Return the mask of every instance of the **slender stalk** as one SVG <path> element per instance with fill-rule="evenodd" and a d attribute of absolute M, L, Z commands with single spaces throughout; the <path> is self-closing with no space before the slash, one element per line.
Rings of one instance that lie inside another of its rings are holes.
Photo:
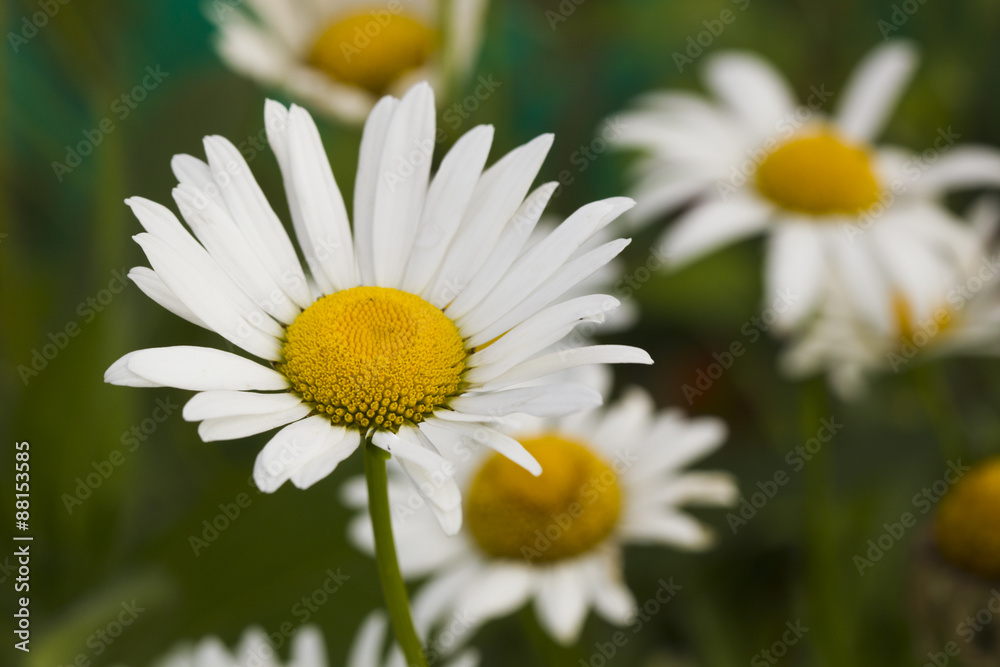
<path fill-rule="evenodd" d="M 956 461 L 962 458 L 968 458 L 970 453 L 963 431 L 963 426 L 948 393 L 945 379 L 942 374 L 927 366 L 923 366 L 912 371 L 919 394 L 942 456 L 947 461 Z"/>
<path fill-rule="evenodd" d="M 406 656 L 408 667 L 428 667 L 422 647 L 411 618 L 407 591 L 400 573 L 392 530 L 386 469 L 386 462 L 391 455 L 369 442 L 364 445 L 365 472 L 369 497 L 369 509 L 374 531 L 376 554 L 376 563 L 386 605 L 396 638 Z"/>

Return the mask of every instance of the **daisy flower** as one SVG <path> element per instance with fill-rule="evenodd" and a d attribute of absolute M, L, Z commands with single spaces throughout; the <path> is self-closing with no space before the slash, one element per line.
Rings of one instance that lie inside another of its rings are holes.
<path fill-rule="evenodd" d="M 154 663 L 154 667 L 328 667 L 325 643 L 319 630 L 312 626 L 306 626 L 298 631 L 292 639 L 290 659 L 285 663 L 279 659 L 265 632 L 258 628 L 247 628 L 235 651 L 230 651 L 217 637 L 207 637 L 194 644 L 181 644 L 174 648 L 168 655 Z"/>
<path fill-rule="evenodd" d="M 537 475 L 542 467 L 522 445 L 496 428 L 510 414 L 561 415 L 600 404 L 600 394 L 584 386 L 536 380 L 578 365 L 652 361 L 641 349 L 619 346 L 588 346 L 545 353 L 581 323 L 599 321 L 619 303 L 610 296 L 592 294 L 563 301 L 563 294 L 616 256 L 629 242 L 618 238 L 586 252 L 580 246 L 633 203 L 618 197 L 584 206 L 531 248 L 524 246 L 556 184 L 529 190 L 553 139 L 542 135 L 483 170 L 494 132 L 487 125 L 471 130 L 447 153 L 433 179 L 429 176 L 435 124 L 433 91 L 420 83 L 401 100 L 386 96 L 377 104 L 364 129 L 355 188 L 352 226 L 312 118 L 303 108 L 268 102 L 265 113 L 269 139 L 282 172 L 292 218 L 306 268 L 238 150 L 222 137 L 205 139 L 207 162 L 182 154 L 171 163 L 179 183 L 173 194 L 191 232 L 165 207 L 138 197 L 127 201 L 146 231 L 135 237 L 153 268 L 136 267 L 129 275 L 149 297 L 172 312 L 210 330 L 262 362 L 219 349 L 185 346 L 139 350 L 122 356 L 104 375 L 108 383 L 141 387 L 169 386 L 198 392 L 182 410 L 205 441 L 241 438 L 282 427 L 258 454 L 253 475 L 262 491 L 273 492 L 286 481 L 305 489 L 329 474 L 366 439 L 388 452 L 423 489 L 451 533 L 461 524 L 460 494 L 437 445 L 470 435 Z"/>
<path fill-rule="evenodd" d="M 387 93 L 400 95 L 416 82 L 428 79 L 439 91 L 470 72 L 479 47 L 487 0 L 391 0 L 387 3 L 368 0 L 251 0 L 238 6 L 215 2 L 207 12 L 218 28 L 216 47 L 222 59 L 233 69 L 268 86 L 280 88 L 308 106 L 343 121 L 361 124 L 381 96 Z"/>
<path fill-rule="evenodd" d="M 635 609 L 635 600 L 623 581 L 622 546 L 644 544 L 667 545 L 689 550 L 706 550 L 714 540 L 710 530 L 679 509 L 685 504 L 730 505 L 736 500 L 737 488 L 730 474 L 719 472 L 684 472 L 683 467 L 717 449 L 726 437 L 725 423 L 713 418 L 687 419 L 676 409 L 657 413 L 649 395 L 635 388 L 609 409 L 587 412 L 555 420 L 523 420 L 517 428 L 519 441 L 543 464 L 544 474 L 536 478 L 476 445 L 475 440 L 455 438 L 447 445 L 461 462 L 457 474 L 465 498 L 466 524 L 456 538 L 440 532 L 416 495 L 397 478 L 389 489 L 404 578 L 430 577 L 414 598 L 414 618 L 425 630 L 445 624 L 449 618 L 468 619 L 476 625 L 508 614 L 533 601 L 538 621 L 551 636 L 565 645 L 576 641 L 590 608 L 612 623 L 627 624 Z M 351 540 L 366 552 L 372 549 L 371 523 L 360 514 L 349 527 Z M 346 502 L 361 509 L 366 504 L 365 486 L 354 479 L 343 489 Z"/>
<path fill-rule="evenodd" d="M 378 612 L 374 612 L 366 618 L 358 632 L 347 660 L 346 667 L 407 667 L 404 655 L 395 645 L 386 656 L 387 622 L 385 616 Z M 445 667 L 479 667 L 479 656 L 475 651 L 467 650 L 443 665 Z M 436 658 L 441 653 L 435 653 L 433 643 L 428 658 L 429 664 L 436 664 Z M 454 647 L 448 645 L 449 651 L 455 651 Z"/>
<path fill-rule="evenodd" d="M 901 372 L 911 363 L 930 358 L 961 354 L 1000 354 L 1000 260 L 995 244 L 1000 208 L 995 200 L 983 198 L 972 207 L 968 222 L 956 219 L 942 219 L 940 224 L 953 229 L 941 242 L 939 255 L 950 264 L 950 276 L 938 284 L 927 286 L 926 302 L 937 304 L 929 316 L 914 317 L 914 308 L 904 293 L 897 291 L 881 319 L 891 322 L 888 330 L 876 326 L 856 308 L 852 299 L 836 283 L 814 318 L 792 336 L 790 348 L 783 358 L 784 369 L 792 376 L 803 376 L 826 372 L 831 385 L 843 398 L 856 398 L 864 393 L 870 375 L 881 372 Z"/>
<path fill-rule="evenodd" d="M 768 234 L 765 287 L 770 297 L 791 296 L 790 305 L 777 319 L 778 332 L 793 329 L 815 312 L 834 280 L 876 328 L 891 331 L 890 306 L 896 294 L 904 294 L 917 318 L 926 318 L 937 304 L 926 300 L 928 285 L 941 284 L 950 266 L 938 256 L 954 230 L 940 201 L 943 194 L 955 189 L 1000 185 L 1000 153 L 987 147 L 955 145 L 958 136 L 952 128 L 941 128 L 921 155 L 897 147 L 875 147 L 875 141 L 915 68 L 918 56 L 907 42 L 889 42 L 866 57 L 849 80 L 832 117 L 819 111 L 832 93 L 823 86 L 814 86 L 806 103 L 798 106 L 788 85 L 770 65 L 752 54 L 726 53 L 713 57 L 704 68 L 705 82 L 716 101 L 677 91 L 648 95 L 639 109 L 624 116 L 618 143 L 647 153 L 637 170 L 635 223 L 684 208 L 662 240 L 669 266 L 680 266 L 724 245 L 762 232 Z"/>

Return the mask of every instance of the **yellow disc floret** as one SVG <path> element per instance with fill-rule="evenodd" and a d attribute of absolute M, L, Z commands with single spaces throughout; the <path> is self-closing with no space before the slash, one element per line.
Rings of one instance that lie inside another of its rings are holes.
<path fill-rule="evenodd" d="M 323 297 L 301 313 L 287 329 L 283 361 L 276 366 L 290 381 L 295 392 L 336 424 L 360 428 L 396 431 L 405 422 L 418 423 L 458 391 L 466 357 L 463 341 L 454 323 L 437 308 L 415 295 L 389 288 L 365 286 L 352 288 Z"/>
<path fill-rule="evenodd" d="M 941 502 L 938 513 L 936 527 L 937 539 L 941 552 L 949 562 L 964 570 L 989 578 L 1000 578 L 1000 492 L 1000 457 L 994 457 L 979 464 L 961 478 Z"/>
<path fill-rule="evenodd" d="M 851 145 L 828 130 L 793 139 L 780 146 L 768 155 L 758 167 L 756 178 L 759 191 L 778 206 L 787 210 L 813 215 L 857 214 L 866 210 L 879 201 L 880 189 L 868 152 L 862 148 Z"/>
<path fill-rule="evenodd" d="M 542 475 L 535 477 L 499 453 L 491 457 L 477 473 L 467 495 L 467 521 L 472 535 L 486 553 L 496 558 L 524 559 L 530 562 L 549 562 L 585 553 L 603 541 L 613 530 L 617 522 L 621 504 L 621 494 L 615 472 L 584 445 L 557 434 L 547 434 L 520 441 L 542 466 Z"/>
<path fill-rule="evenodd" d="M 437 48 L 437 33 L 416 20 L 403 14 L 391 14 L 385 11 L 361 13 L 342 18 L 325 28 L 318 36 L 309 57 L 310 64 L 322 70 L 336 80 L 364 88 L 376 95 L 384 93 L 389 85 L 406 73 L 425 64 Z"/>

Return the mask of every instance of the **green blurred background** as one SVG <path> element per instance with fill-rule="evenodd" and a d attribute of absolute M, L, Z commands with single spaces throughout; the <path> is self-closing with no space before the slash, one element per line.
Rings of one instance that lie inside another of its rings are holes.
<path fill-rule="evenodd" d="M 361 468 L 357 456 L 306 493 L 287 486 L 271 496 L 258 495 L 248 475 L 266 436 L 206 445 L 179 415 L 187 392 L 114 388 L 101 382 L 106 366 L 130 349 L 173 344 L 221 345 L 221 340 L 163 311 L 130 285 L 118 292 L 117 274 L 146 261 L 129 237 L 141 230 L 121 200 L 138 194 L 172 206 L 170 156 L 184 152 L 201 155 L 201 136 L 220 133 L 238 144 L 261 133 L 266 92 L 224 68 L 210 47 L 211 29 L 195 0 L 151 0 L 142 3 L 72 0 L 23 44 L 9 40 L 45 2 L 9 0 L 3 4 L 0 115 L 0 348 L 4 366 L 0 389 L 3 489 L 13 480 L 13 442 L 31 442 L 32 653 L 13 652 L 5 631 L 0 663 L 47 667 L 67 665 L 83 654 L 95 665 L 145 665 L 179 639 L 216 633 L 231 645 L 248 624 L 272 630 L 304 619 L 300 599 L 322 586 L 329 568 L 351 578 L 307 620 L 323 628 L 333 664 L 340 664 L 361 618 L 380 601 L 373 563 L 346 546 L 338 488 Z M 910 626 L 910 557 L 921 530 L 912 530 L 861 578 L 852 559 L 912 506 L 911 497 L 945 473 L 917 379 L 937 388 L 977 456 L 998 451 L 1000 368 L 996 361 L 951 362 L 875 383 L 868 398 L 854 405 L 805 399 L 822 392 L 815 383 L 790 384 L 775 369 L 780 346 L 765 335 L 690 407 L 681 389 L 734 341 L 749 342 L 740 329 L 760 311 L 761 243 L 751 240 L 674 275 L 656 274 L 634 293 L 643 317 L 634 329 L 607 339 L 645 346 L 657 361 L 655 367 L 617 369 L 618 388 L 635 381 L 651 389 L 659 403 L 724 417 L 731 427 L 729 443 L 703 466 L 732 470 L 747 496 L 782 469 L 791 481 L 735 535 L 721 511 L 698 513 L 719 529 L 719 548 L 702 556 L 649 548 L 627 552 L 627 579 L 642 602 L 669 576 L 685 587 L 609 664 L 638 665 L 658 654 L 662 664 L 747 665 L 798 619 L 811 629 L 780 664 L 919 665 L 912 642 L 926 630 Z M 570 170 L 573 180 L 553 201 L 550 211 L 564 216 L 586 201 L 626 192 L 630 155 L 603 153 L 581 172 L 573 157 L 608 117 L 650 88 L 698 88 L 697 61 L 679 72 L 672 58 L 727 8 L 738 16 L 706 49 L 750 48 L 778 63 L 801 93 L 820 83 L 837 92 L 856 61 L 884 38 L 879 20 L 893 22 L 894 2 L 588 0 L 562 0 L 564 21 L 549 25 L 558 0 L 495 0 L 490 8 L 484 50 L 475 70 L 501 84 L 461 128 L 491 122 L 498 128 L 492 159 L 544 131 L 558 133 L 540 179 Z M 939 127 L 953 126 L 964 142 L 1000 143 L 1000 5 L 994 0 L 911 2 L 917 9 L 892 35 L 913 38 L 922 48 L 923 64 L 885 138 L 919 150 L 931 144 Z M 614 631 L 592 616 L 577 650 L 530 645 L 517 619 L 491 623 L 476 637 L 487 665 L 576 664 Z M 349 201 L 360 131 L 321 122 L 324 139 L 345 196 Z M 785 454 L 815 434 L 824 415 L 844 425 L 817 461 L 795 474 Z M 276 164 L 266 147 L 251 165 L 280 215 L 288 219 Z M 115 128 L 68 174 L 53 168 L 106 118 Z M 132 599 L 145 610 L 110 646 L 92 638 Z M 196 554 L 190 540 L 246 493 L 238 518 Z M 167 74 L 127 115 L 115 100 L 143 81 L 149 66 Z M 624 257 L 630 276 L 646 261 L 659 229 L 639 231 Z M 4 628 L 11 624 L 14 600 L 9 562 L 0 571 Z M 87 475 L 113 470 L 81 503 L 66 504 Z M 37 374 L 19 373 L 45 345 L 65 343 Z M 0 502 L 4 536 L 13 532 L 13 501 L 6 490 Z"/>

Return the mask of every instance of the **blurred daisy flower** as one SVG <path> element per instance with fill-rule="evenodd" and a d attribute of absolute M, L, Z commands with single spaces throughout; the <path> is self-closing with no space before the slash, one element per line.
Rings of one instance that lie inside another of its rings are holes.
<path fill-rule="evenodd" d="M 885 330 L 894 299 L 901 293 L 917 319 L 927 318 L 937 304 L 927 301 L 928 285 L 941 285 L 951 267 L 939 254 L 957 232 L 940 202 L 942 195 L 956 189 L 1000 185 L 1000 153 L 988 147 L 955 145 L 958 135 L 949 127 L 938 130 L 928 149 L 919 155 L 900 148 L 873 145 L 917 65 L 916 51 L 906 42 L 890 42 L 868 54 L 851 77 L 830 118 L 819 110 L 833 94 L 825 86 L 814 85 L 805 104 L 797 105 L 789 86 L 769 64 L 752 54 L 730 53 L 715 55 L 704 69 L 705 83 L 717 101 L 682 92 L 653 93 L 622 119 L 617 144 L 647 153 L 637 169 L 635 222 L 644 222 L 672 211 L 684 210 L 664 236 L 662 245 L 671 265 L 677 267 L 724 245 L 761 232 L 769 234 L 765 280 L 769 298 L 791 293 L 794 298 L 776 321 L 779 332 L 794 328 L 813 314 L 834 282 L 861 311 Z"/>
<path fill-rule="evenodd" d="M 939 257 L 950 265 L 950 275 L 936 284 L 926 286 L 922 301 L 935 305 L 929 316 L 917 317 L 905 291 L 897 288 L 881 317 L 872 319 L 856 308 L 853 299 L 835 282 L 816 316 L 792 336 L 791 345 L 783 360 L 784 369 L 793 377 L 827 372 L 832 387 L 844 398 L 856 398 L 863 393 L 872 374 L 880 372 L 900 372 L 913 363 L 929 358 L 958 354 L 1000 355 L 1000 255 L 996 248 L 997 223 L 1000 219 L 1000 207 L 995 200 L 982 198 L 971 209 L 968 222 L 943 216 L 939 224 L 951 230 L 939 240 Z"/>
<path fill-rule="evenodd" d="M 564 300 L 562 295 L 615 257 L 629 242 L 618 238 L 586 252 L 580 247 L 633 203 L 619 197 L 584 206 L 532 247 L 524 246 L 556 185 L 548 183 L 528 194 L 553 138 L 546 134 L 513 151 L 484 171 L 494 130 L 486 125 L 469 131 L 449 150 L 433 180 L 429 173 L 435 128 L 434 96 L 428 84 L 419 84 L 401 100 L 385 96 L 365 125 L 355 186 L 353 229 L 312 118 L 303 108 L 268 102 L 265 113 L 269 140 L 283 174 L 292 220 L 309 271 L 301 266 L 292 243 L 238 150 L 222 137 L 206 137 L 207 163 L 186 154 L 174 157 L 175 199 L 194 236 L 167 208 L 139 197 L 127 201 L 146 231 L 135 237 L 153 268 L 134 268 L 129 277 L 153 300 L 179 316 L 215 332 L 264 363 L 218 349 L 184 346 L 140 350 L 127 354 L 107 369 L 107 383 L 141 387 L 168 386 L 200 392 L 183 409 L 185 420 L 200 421 L 199 434 L 206 441 L 241 438 L 282 427 L 258 455 L 253 476 L 260 489 L 270 493 L 287 481 L 305 489 L 329 474 L 367 438 L 390 454 L 416 482 L 441 476 L 430 500 L 450 520 L 445 530 L 458 531 L 460 494 L 436 445 L 475 433 L 481 442 L 538 476 L 542 468 L 528 450 L 493 426 L 512 413 L 557 416 L 600 404 L 600 393 L 579 384 L 544 382 L 528 388 L 518 386 L 574 366 L 607 363 L 652 363 L 645 351 L 625 346 L 587 346 L 545 353 L 583 322 L 600 322 L 619 302 L 608 295 L 590 295 Z"/>
<path fill-rule="evenodd" d="M 237 7 L 218 1 L 207 5 L 207 13 L 218 28 L 216 43 L 220 56 L 233 69 L 268 86 L 278 87 L 309 107 L 348 123 L 362 123 L 379 98 L 386 93 L 400 95 L 418 81 L 429 80 L 440 92 L 471 71 L 479 46 L 487 0 L 391 0 L 387 3 L 364 0 L 251 0 Z"/>
<path fill-rule="evenodd" d="M 465 497 L 466 524 L 456 539 L 437 531 L 419 499 L 397 476 L 390 488 L 401 567 L 406 578 L 431 577 L 414 598 L 414 618 L 427 629 L 446 625 L 450 619 L 468 619 L 473 628 L 490 619 L 510 614 L 532 600 L 539 622 L 552 637 L 564 644 L 575 642 L 591 607 L 611 623 L 627 624 L 636 607 L 635 600 L 622 579 L 622 546 L 629 544 L 669 545 L 690 550 L 704 550 L 714 542 L 710 530 L 679 509 L 686 504 L 731 505 L 737 497 L 737 487 L 730 474 L 719 472 L 683 472 L 683 467 L 719 448 L 727 432 L 721 420 L 709 418 L 686 419 L 678 410 L 656 412 L 650 396 L 635 388 L 611 408 L 554 420 L 522 420 L 517 429 L 519 442 L 542 463 L 544 474 L 534 478 L 502 457 L 485 452 L 472 438 L 443 443 L 461 463 L 456 474 Z M 368 515 L 359 515 L 350 527 L 350 538 L 362 549 L 371 553 L 373 540 Z M 363 480 L 352 480 L 345 488 L 345 501 L 361 509 L 368 500 Z"/>
<path fill-rule="evenodd" d="M 154 663 L 154 667 L 325 667 L 329 665 L 323 638 L 319 630 L 311 625 L 298 630 L 292 640 L 290 658 L 286 663 L 280 659 L 264 631 L 258 628 L 248 628 L 236 649 L 231 652 L 217 637 L 207 637 L 194 644 L 180 644 L 165 657 Z"/>
<path fill-rule="evenodd" d="M 347 660 L 346 667 L 408 667 L 403 653 L 395 645 L 386 656 L 387 621 L 383 613 L 373 612 L 365 620 L 359 630 Z M 444 667 L 477 667 L 480 661 L 477 653 L 472 650 L 466 650 L 452 660 L 444 663 Z M 433 643 L 427 648 L 427 659 L 429 664 L 437 664 L 440 654 Z M 455 648 L 449 644 L 449 652 L 455 652 Z"/>

